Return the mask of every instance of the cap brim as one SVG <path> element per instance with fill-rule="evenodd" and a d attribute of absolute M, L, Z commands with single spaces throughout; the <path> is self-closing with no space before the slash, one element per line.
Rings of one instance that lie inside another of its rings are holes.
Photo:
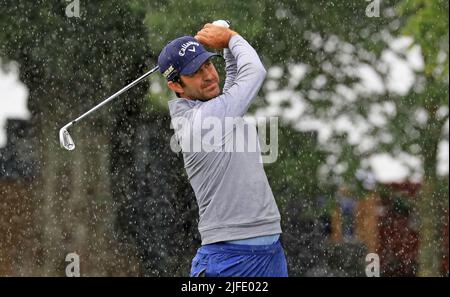
<path fill-rule="evenodd" d="M 196 57 L 187 65 L 180 71 L 180 75 L 189 75 L 195 73 L 205 61 L 214 56 L 221 56 L 220 54 L 208 52 L 204 52 Z"/>

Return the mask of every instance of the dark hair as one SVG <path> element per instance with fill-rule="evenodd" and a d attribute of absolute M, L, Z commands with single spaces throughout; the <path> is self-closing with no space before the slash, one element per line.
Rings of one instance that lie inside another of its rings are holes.
<path fill-rule="evenodd" d="M 172 80 L 172 82 L 177 83 L 178 83 L 183 87 L 184 87 L 184 83 L 182 81 L 180 76 L 179 75 L 175 76 Z M 179 93 L 175 92 L 178 98 L 180 98 L 181 97 Z"/>

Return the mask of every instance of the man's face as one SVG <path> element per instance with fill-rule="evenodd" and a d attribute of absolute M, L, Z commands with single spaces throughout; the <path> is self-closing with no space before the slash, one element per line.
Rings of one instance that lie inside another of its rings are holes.
<path fill-rule="evenodd" d="M 208 60 L 202 64 L 202 65 L 196 72 L 190 75 L 185 75 L 181 76 L 182 84 L 178 84 L 182 89 L 182 91 L 176 90 L 182 97 L 189 99 L 203 100 L 208 100 L 218 96 L 220 93 L 219 80 L 219 76 L 215 67 L 211 61 Z"/>

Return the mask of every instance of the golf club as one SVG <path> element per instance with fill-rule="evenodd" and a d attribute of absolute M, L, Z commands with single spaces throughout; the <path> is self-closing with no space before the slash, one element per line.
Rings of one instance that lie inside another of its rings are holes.
<path fill-rule="evenodd" d="M 123 93 L 127 90 L 135 85 L 145 78 L 153 73 L 160 68 L 157 66 L 152 69 L 114 94 L 96 106 L 80 116 L 74 120 L 70 122 L 60 129 L 59 133 L 60 145 L 64 148 L 68 150 L 75 150 L 75 144 L 67 129 L 88 115 L 109 102 Z"/>

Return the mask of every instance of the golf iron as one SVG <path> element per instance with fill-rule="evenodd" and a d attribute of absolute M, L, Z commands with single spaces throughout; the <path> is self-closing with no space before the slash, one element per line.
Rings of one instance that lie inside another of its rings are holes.
<path fill-rule="evenodd" d="M 60 146 L 68 150 L 75 150 L 75 144 L 73 140 L 68 131 L 68 128 L 72 126 L 85 117 L 99 108 L 106 104 L 138 83 L 145 78 L 153 73 L 159 69 L 157 66 L 152 69 L 123 88 L 99 104 L 80 116 L 74 120 L 70 122 L 60 129 L 59 134 Z"/>

